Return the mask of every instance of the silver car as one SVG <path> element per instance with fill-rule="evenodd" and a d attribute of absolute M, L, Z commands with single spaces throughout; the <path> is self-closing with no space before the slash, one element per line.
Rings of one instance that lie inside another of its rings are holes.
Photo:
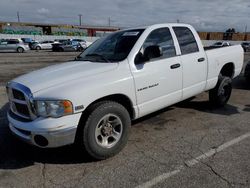
<path fill-rule="evenodd" d="M 17 39 L 1 39 L 0 42 L 0 52 L 3 51 L 11 51 L 15 52 L 22 53 L 29 50 L 29 46 L 23 43 L 21 40 Z"/>

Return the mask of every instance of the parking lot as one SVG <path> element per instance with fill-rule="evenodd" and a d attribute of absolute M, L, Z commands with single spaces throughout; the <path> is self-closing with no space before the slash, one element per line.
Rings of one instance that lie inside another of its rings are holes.
<path fill-rule="evenodd" d="M 31 52 L 21 54 L 13 53 L 0 53 L 0 187 L 172 187 L 224 187 L 250 187 L 250 87 L 250 83 L 247 83 L 242 75 L 234 80 L 233 85 L 234 89 L 229 103 L 224 108 L 214 109 L 208 104 L 208 93 L 203 93 L 189 101 L 183 102 L 150 115 L 133 123 L 128 144 L 123 151 L 114 157 L 103 161 L 93 161 L 73 146 L 68 146 L 56 149 L 39 149 L 26 144 L 13 137 L 9 130 L 6 115 L 8 109 L 7 98 L 5 91 L 5 85 L 7 81 L 20 75 L 46 66 L 72 60 L 79 54 L 75 52 L 59 53 L 46 51 Z M 245 63 L 250 60 L 250 53 L 246 53 L 245 58 Z"/>

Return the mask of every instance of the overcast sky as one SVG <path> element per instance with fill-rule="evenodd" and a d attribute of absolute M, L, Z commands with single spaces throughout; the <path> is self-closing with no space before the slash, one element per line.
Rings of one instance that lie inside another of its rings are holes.
<path fill-rule="evenodd" d="M 79 24 L 79 14 L 83 14 L 82 21 L 83 24 L 94 25 L 108 25 L 108 19 L 110 16 L 112 26 L 128 27 L 145 25 L 149 25 L 155 23 L 175 22 L 178 20 L 183 23 L 188 23 L 194 25 L 196 29 L 203 31 L 223 31 L 230 27 L 234 27 L 238 31 L 244 31 L 247 24 L 250 32 L 250 0 L 105 0 L 36 0 L 0 0 L 0 21 L 17 21 L 17 11 L 19 11 L 21 21 L 26 22 L 58 23 L 73 24 Z"/>

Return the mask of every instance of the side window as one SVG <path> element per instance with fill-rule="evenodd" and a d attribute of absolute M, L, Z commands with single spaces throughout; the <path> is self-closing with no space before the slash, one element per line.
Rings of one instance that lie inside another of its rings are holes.
<path fill-rule="evenodd" d="M 151 32 L 145 41 L 142 47 L 143 52 L 148 46 L 151 46 L 156 45 L 160 47 L 162 54 L 163 55 L 159 58 L 156 59 L 161 59 L 168 58 L 176 56 L 176 52 L 172 36 L 170 32 L 169 28 L 159 28 L 161 29 L 157 29 Z"/>
<path fill-rule="evenodd" d="M 182 55 L 198 52 L 199 50 L 196 40 L 192 32 L 189 28 L 185 27 L 173 27 L 175 33 L 177 37 L 180 47 Z"/>
<path fill-rule="evenodd" d="M 9 43 L 7 44 L 18 44 L 18 41 L 13 40 L 11 40 L 7 42 Z"/>

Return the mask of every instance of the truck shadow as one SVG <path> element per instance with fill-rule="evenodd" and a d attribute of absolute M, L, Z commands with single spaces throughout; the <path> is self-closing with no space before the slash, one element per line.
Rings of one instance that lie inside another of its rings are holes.
<path fill-rule="evenodd" d="M 187 102 L 182 102 L 175 105 L 180 108 L 192 109 L 203 112 L 215 114 L 228 116 L 240 113 L 238 110 L 238 108 L 232 105 L 228 104 L 223 107 L 217 108 L 212 106 L 209 102 L 210 101 L 191 101 Z"/>
<path fill-rule="evenodd" d="M 233 80 L 233 88 L 236 89 L 246 90 L 250 90 L 250 82 L 248 82 L 244 76 L 240 76 L 236 78 Z"/>

